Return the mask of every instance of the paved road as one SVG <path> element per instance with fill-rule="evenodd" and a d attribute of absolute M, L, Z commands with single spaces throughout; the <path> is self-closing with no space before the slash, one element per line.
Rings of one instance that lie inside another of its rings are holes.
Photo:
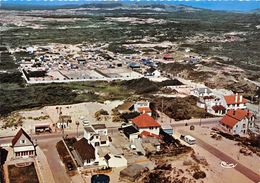
<path fill-rule="evenodd" d="M 190 134 L 191 135 L 195 137 L 197 142 L 197 145 L 201 146 L 203 149 L 207 150 L 207 151 L 215 156 L 220 159 L 227 162 L 236 164 L 238 165 L 234 168 L 238 171 L 247 177 L 254 182 L 258 183 L 259 181 L 260 183 L 260 175 L 256 173 L 250 169 L 243 165 L 237 161 L 235 160 L 231 157 L 224 153 L 207 143 L 199 138 L 193 134 Z M 187 131 L 180 130 L 179 131 L 184 134 L 189 134 L 189 133 L 185 132 Z"/>

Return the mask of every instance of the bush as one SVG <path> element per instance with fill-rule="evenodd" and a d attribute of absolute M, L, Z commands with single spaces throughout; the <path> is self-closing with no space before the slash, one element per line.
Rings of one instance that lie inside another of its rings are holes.
<path fill-rule="evenodd" d="M 202 171 L 198 171 L 194 173 L 193 176 L 195 179 L 202 179 L 206 177 L 206 173 Z"/>

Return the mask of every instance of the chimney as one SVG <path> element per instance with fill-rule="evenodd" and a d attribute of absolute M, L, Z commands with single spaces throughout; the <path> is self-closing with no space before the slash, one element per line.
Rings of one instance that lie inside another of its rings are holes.
<path fill-rule="evenodd" d="M 233 111 L 233 115 L 235 115 L 236 111 L 234 109 Z"/>
<path fill-rule="evenodd" d="M 243 97 L 244 96 L 240 95 L 240 102 L 242 102 Z"/>
<path fill-rule="evenodd" d="M 238 94 L 236 92 L 235 99 L 235 103 L 239 102 L 238 101 Z"/>

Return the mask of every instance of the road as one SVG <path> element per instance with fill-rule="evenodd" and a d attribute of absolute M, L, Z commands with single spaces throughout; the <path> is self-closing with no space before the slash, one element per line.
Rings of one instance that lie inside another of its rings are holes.
<path fill-rule="evenodd" d="M 62 135 L 59 133 L 54 133 L 50 134 L 46 134 L 34 135 L 33 134 L 32 139 L 34 142 L 36 138 L 37 140 L 37 145 L 41 148 L 44 153 L 46 157 L 55 181 L 57 183 L 70 183 L 71 181 L 70 177 L 67 175 L 66 170 L 62 162 L 59 157 L 58 153 L 56 149 L 56 144 L 60 139 L 61 141 Z M 4 138 L 0 138 L 0 144 L 6 144 L 11 143 L 12 138 L 14 137 L 8 137 Z M 76 132 L 71 132 L 67 134 L 70 136 L 76 136 Z"/>
<path fill-rule="evenodd" d="M 196 139 L 197 145 L 198 145 L 213 155 L 222 160 L 227 162 L 236 164 L 238 165 L 234 168 L 242 174 L 244 175 L 254 182 L 258 183 L 259 181 L 260 183 L 260 175 L 256 173 L 250 169 L 243 165 L 226 154 L 217 149 L 199 138 L 193 134 L 190 134 L 191 135 L 195 137 Z M 181 130 L 179 130 L 180 133 L 185 134 L 189 134 L 187 131 Z"/>

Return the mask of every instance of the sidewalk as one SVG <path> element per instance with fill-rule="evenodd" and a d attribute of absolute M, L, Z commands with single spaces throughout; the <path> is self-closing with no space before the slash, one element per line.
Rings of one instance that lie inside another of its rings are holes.
<path fill-rule="evenodd" d="M 55 183 L 53 176 L 53 175 L 50 168 L 46 158 L 42 150 L 37 146 L 36 149 L 37 155 L 35 159 L 36 165 L 38 166 L 43 183 Z"/>

